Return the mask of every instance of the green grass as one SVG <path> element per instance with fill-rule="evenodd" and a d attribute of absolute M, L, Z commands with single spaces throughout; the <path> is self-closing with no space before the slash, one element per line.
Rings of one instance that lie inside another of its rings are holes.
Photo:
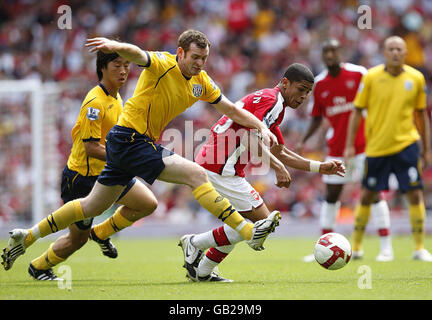
<path fill-rule="evenodd" d="M 0 300 L 25 299 L 110 299 L 189 300 L 199 299 L 210 300 L 230 299 L 245 300 L 326 299 L 404 299 L 432 299 L 432 263 L 412 261 L 412 237 L 394 237 L 393 242 L 396 257 L 394 262 L 382 263 L 374 262 L 378 251 L 378 238 L 368 236 L 365 241 L 365 258 L 360 261 L 351 261 L 345 268 L 335 271 L 327 271 L 316 263 L 302 263 L 301 258 L 313 250 L 314 238 L 293 239 L 289 238 L 280 238 L 268 239 L 264 252 L 254 252 L 244 243 L 238 246 L 219 268 L 224 276 L 235 280 L 235 283 L 189 283 L 185 277 L 185 271 L 182 267 L 182 251 L 177 245 L 178 239 L 141 239 L 137 240 L 113 239 L 119 251 L 119 257 L 114 260 L 102 256 L 97 245 L 90 242 L 63 264 L 71 267 L 72 274 L 72 290 L 60 289 L 56 282 L 40 282 L 32 280 L 27 273 L 28 263 L 46 249 L 49 243 L 41 241 L 34 244 L 23 257 L 19 258 L 12 269 L 8 271 L 0 270 Z M 371 289 L 360 289 L 357 282 L 365 274 L 358 272 L 364 264 L 371 269 Z M 432 241 L 428 237 L 425 247 L 432 248 Z M 61 277 L 60 265 L 53 270 Z M 6 246 L 6 239 L 0 242 L 1 247 Z"/>

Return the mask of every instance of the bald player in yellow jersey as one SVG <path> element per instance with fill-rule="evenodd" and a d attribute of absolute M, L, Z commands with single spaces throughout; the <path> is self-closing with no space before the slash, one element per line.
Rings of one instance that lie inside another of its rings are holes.
<path fill-rule="evenodd" d="M 258 221 L 253 224 L 248 222 L 235 210 L 227 199 L 220 196 L 209 181 L 205 171 L 201 166 L 170 151 L 155 142 L 166 125 L 173 119 L 199 100 L 209 102 L 219 111 L 243 126 L 257 130 L 267 146 L 276 144 L 277 140 L 266 125 L 248 111 L 238 108 L 224 96 L 204 70 L 202 70 L 209 55 L 210 43 L 204 34 L 195 30 L 187 30 L 180 35 L 176 55 L 165 52 L 151 52 L 142 50 L 134 45 L 101 38 L 88 39 L 87 44 L 91 52 L 100 51 L 107 53 L 115 52 L 128 61 L 134 62 L 144 68 L 139 78 L 134 94 L 126 103 L 118 123 L 107 136 L 106 152 L 107 162 L 94 187 L 87 197 L 69 202 L 30 229 L 12 229 L 7 248 L 4 248 L 3 265 L 9 270 L 16 258 L 24 253 L 27 248 L 38 239 L 68 226 L 76 221 L 99 215 L 112 205 L 130 181 L 137 175 L 151 185 L 156 179 L 168 182 L 190 186 L 197 201 L 212 214 L 238 232 L 254 250 L 262 250 L 264 241 L 279 223 L 280 213 L 275 211 L 268 218 Z M 107 222 L 95 227 L 95 232 L 102 241 L 126 225 L 138 217 L 126 206 L 122 206 L 119 211 L 126 219 L 121 226 Z M 201 253 L 196 251 L 189 243 L 180 241 L 187 263 L 194 263 Z M 56 224 L 56 230 L 50 228 L 54 220 Z M 150 190 L 150 197 L 155 198 Z"/>
<path fill-rule="evenodd" d="M 97 54 L 96 67 L 99 83 L 89 91 L 84 99 L 76 122 L 71 133 L 73 142 L 71 152 L 62 174 L 61 197 L 65 203 L 87 196 L 91 190 L 106 163 L 105 139 L 110 129 L 117 123 L 123 107 L 122 99 L 118 91 L 126 82 L 129 72 L 129 62 L 115 53 L 106 54 L 100 51 Z M 29 274 L 36 280 L 58 280 L 52 268 L 66 259 L 85 244 L 89 237 L 97 242 L 101 247 L 103 254 L 111 258 L 117 257 L 117 250 L 108 238 L 101 241 L 91 230 L 93 218 L 86 218 L 69 226 L 69 232 L 59 238 L 41 255 L 30 263 L 28 270 Z M 144 199 L 146 187 L 135 179 L 132 179 L 123 191 L 118 200 L 120 202 L 134 202 L 141 210 L 150 199 Z M 115 218 L 120 214 L 114 214 Z M 52 224 L 54 231 L 56 226 Z"/>
<path fill-rule="evenodd" d="M 365 172 L 363 177 L 360 203 L 356 207 L 353 240 L 353 258 L 359 258 L 363 257 L 362 242 L 365 229 L 369 219 L 371 205 L 379 191 L 388 189 L 389 174 L 394 173 L 398 181 L 400 191 L 405 194 L 409 203 L 409 211 L 414 243 L 414 250 L 413 259 L 432 262 L 432 256 L 424 247 L 425 206 L 423 198 L 420 157 L 422 157 L 426 166 L 431 166 L 432 160 L 429 119 L 426 110 L 426 89 L 424 76 L 417 70 L 405 64 L 406 46 L 403 39 L 395 35 L 386 39 L 384 43 L 384 52 L 385 64 L 371 68 L 363 77 L 358 92 L 354 101 L 355 109 L 350 118 L 346 148 L 344 155 L 348 162 L 354 155 L 354 140 L 362 115 L 362 110 L 367 109 L 367 115 L 365 125 L 366 147 L 366 155 Z M 388 261 L 393 260 L 393 252 L 387 252 Z M 421 149 L 418 141 L 421 137 Z"/>

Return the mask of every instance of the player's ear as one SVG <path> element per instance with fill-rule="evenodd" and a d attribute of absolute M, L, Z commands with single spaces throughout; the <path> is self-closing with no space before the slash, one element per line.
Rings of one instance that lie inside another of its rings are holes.
<path fill-rule="evenodd" d="M 185 58 L 184 57 L 184 51 L 182 47 L 178 47 L 177 50 L 176 55 L 177 53 L 177 57 Z"/>
<path fill-rule="evenodd" d="M 282 86 L 284 90 L 288 89 L 291 85 L 291 82 L 285 77 L 283 77 L 282 80 Z"/>

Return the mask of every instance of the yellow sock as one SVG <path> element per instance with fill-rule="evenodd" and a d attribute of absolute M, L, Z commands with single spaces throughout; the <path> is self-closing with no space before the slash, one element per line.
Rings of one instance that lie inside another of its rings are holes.
<path fill-rule="evenodd" d="M 29 232 L 24 241 L 24 246 L 27 248 L 34 243 L 37 239 L 35 238 L 31 229 L 28 229 L 28 233 Z"/>
<path fill-rule="evenodd" d="M 246 222 L 244 218 L 234 209 L 228 200 L 220 195 L 214 188 L 209 181 L 193 190 L 193 194 L 202 207 L 203 207 L 223 222 L 229 226 L 237 231 L 244 239 L 249 240 L 251 239 L 252 235 L 253 224 Z"/>
<path fill-rule="evenodd" d="M 371 206 L 364 206 L 360 204 L 356 206 L 355 211 L 355 220 L 353 238 L 353 245 L 352 250 L 355 251 L 361 251 L 362 247 L 362 242 L 366 226 L 369 220 L 370 215 L 371 211 Z"/>
<path fill-rule="evenodd" d="M 124 206 L 120 206 L 115 212 L 112 217 L 109 218 L 94 227 L 93 230 L 96 235 L 99 239 L 104 240 L 108 238 L 115 233 L 133 224 L 134 222 L 127 219 L 122 216 L 121 211 Z"/>
<path fill-rule="evenodd" d="M 25 240 L 25 244 L 26 248 L 36 241 L 38 238 L 42 238 L 50 234 L 64 229 L 73 223 L 85 219 L 84 214 L 79 200 L 75 200 L 67 203 L 46 218 L 41 221 L 37 226 L 38 234 L 34 234 L 34 228 L 28 230 L 29 232 Z"/>
<path fill-rule="evenodd" d="M 54 243 L 52 243 L 47 251 L 46 251 L 40 256 L 32 261 L 31 262 L 31 263 L 36 269 L 41 270 L 47 270 L 60 263 L 67 260 L 58 256 L 54 253 L 53 248 Z"/>
<path fill-rule="evenodd" d="M 423 203 L 416 205 L 409 205 L 409 209 L 410 219 L 412 230 L 414 242 L 415 250 L 420 250 L 424 248 L 424 244 L 425 230 L 424 226 L 425 222 L 425 207 Z"/>

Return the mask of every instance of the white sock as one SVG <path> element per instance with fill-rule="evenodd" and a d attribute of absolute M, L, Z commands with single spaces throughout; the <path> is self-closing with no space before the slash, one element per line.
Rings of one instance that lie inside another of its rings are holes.
<path fill-rule="evenodd" d="M 382 200 L 377 203 L 374 203 L 371 208 L 373 218 L 374 218 L 375 225 L 378 230 L 378 233 L 380 237 L 380 247 L 381 251 L 386 250 L 392 250 L 391 238 L 390 233 L 390 211 L 387 202 L 384 200 Z"/>
<path fill-rule="evenodd" d="M 40 232 L 38 224 L 37 224 L 30 229 L 30 230 L 34 238 L 35 239 L 39 239 L 40 237 Z"/>
<path fill-rule="evenodd" d="M 205 250 L 211 247 L 217 246 L 213 236 L 213 230 L 211 230 L 200 234 L 196 234 L 192 239 L 192 244 L 198 248 L 202 250 Z"/>
<path fill-rule="evenodd" d="M 335 226 L 336 218 L 339 211 L 341 204 L 339 200 L 335 203 L 329 203 L 326 201 L 324 201 L 321 207 L 320 214 L 320 225 L 321 229 L 326 230 L 333 230 Z"/>
<path fill-rule="evenodd" d="M 234 249 L 235 245 L 220 246 L 222 247 L 211 248 L 201 260 L 198 267 L 198 276 L 202 277 L 208 275 L 213 271 L 215 267 L 219 265 L 226 256 Z"/>
<path fill-rule="evenodd" d="M 205 250 L 211 247 L 225 246 L 238 243 L 239 242 L 244 241 L 244 239 L 236 230 L 232 228 L 227 225 L 224 225 L 220 227 L 200 234 L 195 235 L 192 240 L 192 244 L 201 250 Z"/>

